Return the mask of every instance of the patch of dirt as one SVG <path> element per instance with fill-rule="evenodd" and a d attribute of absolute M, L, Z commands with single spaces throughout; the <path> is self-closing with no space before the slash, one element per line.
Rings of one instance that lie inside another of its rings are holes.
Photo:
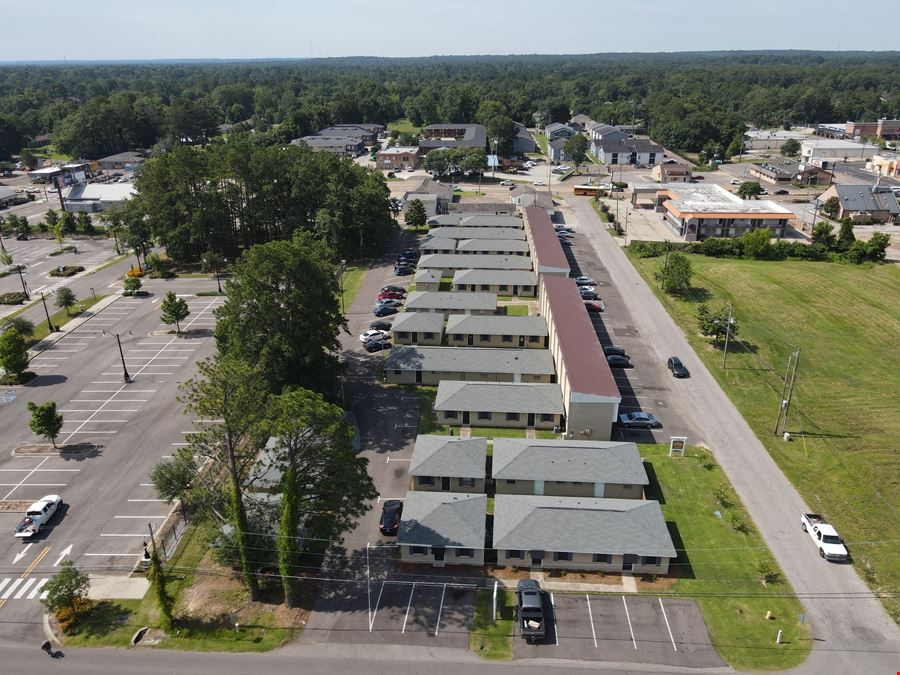
<path fill-rule="evenodd" d="M 530 579 L 530 570 L 525 568 L 507 567 L 488 569 L 488 575 L 493 578 L 504 580 L 515 580 Z"/>
<path fill-rule="evenodd" d="M 649 591 L 654 592 L 660 592 L 669 590 L 679 579 L 668 576 L 658 576 L 655 580 L 651 580 L 651 576 L 643 576 L 636 579 L 637 592 Z"/>
<path fill-rule="evenodd" d="M 88 443 L 80 444 L 72 444 L 54 448 L 52 444 L 46 443 L 36 443 L 32 444 L 25 444 L 17 447 L 12 451 L 13 456 L 36 455 L 43 455 L 58 456 L 64 458 L 78 458 L 90 456 L 96 453 L 98 449 L 97 445 Z"/>
<path fill-rule="evenodd" d="M 16 512 L 23 513 L 31 503 L 26 500 L 0 500 L 0 512 Z"/>
<path fill-rule="evenodd" d="M 572 583 L 587 583 L 617 585 L 622 585 L 622 580 L 621 575 L 612 573 L 592 572 L 582 572 L 558 570 L 544 570 L 545 578 Z"/>
<path fill-rule="evenodd" d="M 197 566 L 205 572 L 194 575 L 193 584 L 183 592 L 176 614 L 181 619 L 191 619 L 207 621 L 226 620 L 248 625 L 256 624 L 261 615 L 272 618 L 277 627 L 302 629 L 308 618 L 312 602 L 312 584 L 298 584 L 298 607 L 289 610 L 283 605 L 280 583 L 276 576 L 270 577 L 263 587 L 258 601 L 251 601 L 238 573 L 215 563 L 208 552 Z"/>

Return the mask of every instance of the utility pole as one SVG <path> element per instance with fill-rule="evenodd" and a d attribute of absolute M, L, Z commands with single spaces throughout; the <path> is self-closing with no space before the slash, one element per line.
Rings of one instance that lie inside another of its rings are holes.
<path fill-rule="evenodd" d="M 729 307 L 729 312 L 728 319 L 726 325 L 726 332 L 724 349 L 723 356 L 723 370 L 726 366 L 727 355 L 732 322 L 733 318 L 733 306 L 730 302 Z"/>
<path fill-rule="evenodd" d="M 776 436 L 784 432 L 786 427 L 789 409 L 794 389 L 799 363 L 800 349 L 799 347 L 790 355 L 784 383 L 775 430 Z"/>
<path fill-rule="evenodd" d="M 669 240 L 666 240 L 666 251 L 665 255 L 663 272 L 665 272 L 667 268 L 668 259 L 669 255 L 670 244 Z"/>

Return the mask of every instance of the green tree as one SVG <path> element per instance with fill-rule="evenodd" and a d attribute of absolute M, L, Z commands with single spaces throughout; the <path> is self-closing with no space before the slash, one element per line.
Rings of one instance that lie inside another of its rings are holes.
<path fill-rule="evenodd" d="M 853 230 L 853 222 L 849 219 L 843 219 L 841 222 L 840 228 L 836 243 L 837 250 L 842 251 L 846 251 L 850 249 L 856 240 Z"/>
<path fill-rule="evenodd" d="M 76 227 L 78 232 L 83 234 L 90 235 L 95 234 L 95 229 L 92 218 L 86 212 L 79 212 L 76 218 Z"/>
<path fill-rule="evenodd" d="M 173 616 L 174 600 L 167 588 L 167 577 L 155 543 L 151 541 L 150 562 L 148 572 L 148 577 L 160 611 L 160 627 L 166 631 L 171 630 L 174 618 Z"/>
<path fill-rule="evenodd" d="M 142 284 L 141 278 L 125 276 L 123 283 L 123 295 L 132 296 L 141 288 Z"/>
<path fill-rule="evenodd" d="M 746 181 L 737 187 L 737 194 L 743 199 L 750 199 L 763 193 L 763 189 L 759 183 L 755 181 Z"/>
<path fill-rule="evenodd" d="M 378 495 L 367 471 L 367 460 L 356 455 L 353 450 L 354 432 L 340 408 L 326 402 L 322 396 L 306 389 L 296 389 L 274 397 L 271 402 L 271 415 L 266 429 L 275 441 L 272 450 L 274 464 L 281 472 L 282 516 L 278 540 L 279 562 L 284 588 L 285 602 L 288 607 L 294 607 L 294 580 L 300 551 L 300 529 L 302 524 L 308 541 L 334 540 L 351 528 L 355 520 L 369 509 L 368 503 Z"/>
<path fill-rule="evenodd" d="M 58 212 L 52 209 L 48 210 L 44 217 L 43 221 L 47 224 L 48 230 L 52 232 L 55 231 L 60 220 Z"/>
<path fill-rule="evenodd" d="M 729 314 L 731 313 L 730 332 L 730 337 L 735 337 L 739 332 L 739 325 L 736 319 L 729 310 L 729 306 L 724 306 L 716 310 L 710 310 L 706 303 L 701 303 L 697 309 L 698 328 L 700 333 L 705 336 L 711 336 L 717 342 L 723 339 L 728 331 L 729 321 Z"/>
<path fill-rule="evenodd" d="M 811 243 L 823 245 L 830 250 L 835 246 L 836 240 L 834 233 L 833 235 L 834 226 L 824 221 L 819 221 L 813 228 L 811 236 Z"/>
<path fill-rule="evenodd" d="M 258 567 L 250 547 L 250 533 L 244 495 L 245 480 L 250 466 L 254 464 L 265 439 L 259 432 L 259 424 L 266 416 L 268 393 L 259 372 L 246 363 L 226 355 L 198 363 L 199 377 L 190 379 L 182 385 L 179 400 L 185 404 L 185 412 L 193 417 L 198 430 L 186 438 L 192 453 L 208 458 L 214 463 L 210 471 L 213 475 L 224 470 L 228 478 L 228 515 L 214 511 L 220 526 L 224 521 L 231 526 L 237 546 L 244 579 L 252 600 L 258 599 L 259 588 L 255 573 Z"/>
<path fill-rule="evenodd" d="M 2 323 L 2 328 L 4 331 L 11 328 L 11 329 L 15 330 L 26 339 L 31 337 L 35 330 L 35 326 L 33 322 L 22 316 L 17 316 L 4 319 Z"/>
<path fill-rule="evenodd" d="M 33 433 L 49 440 L 55 449 L 57 447 L 55 441 L 63 425 L 63 416 L 57 412 L 57 407 L 55 402 L 50 401 L 46 403 L 38 405 L 33 402 L 28 402 L 27 408 L 31 416 L 29 423 L 29 427 Z"/>
<path fill-rule="evenodd" d="M 338 347 L 337 335 L 346 325 L 338 301 L 337 268 L 331 261 L 333 253 L 308 233 L 297 233 L 291 241 L 275 241 L 256 246 L 245 252 L 233 266 L 233 276 L 226 284 L 228 298 L 217 311 L 216 340 L 220 353 L 236 357 L 257 368 L 273 393 L 280 393 L 286 385 L 301 386 L 323 393 L 334 391 L 338 366 L 335 351 Z"/>
<path fill-rule="evenodd" d="M 25 335 L 15 327 L 7 325 L 0 336 L 0 366 L 18 381 L 27 368 L 29 362 Z"/>
<path fill-rule="evenodd" d="M 840 206 L 840 199 L 836 196 L 832 196 L 822 204 L 822 211 L 831 218 L 836 218 L 839 212 Z"/>
<path fill-rule="evenodd" d="M 655 278 L 665 292 L 672 294 L 676 294 L 685 293 L 690 287 L 692 275 L 692 267 L 689 259 L 683 254 L 675 252 L 668 256 L 668 260 L 661 265 L 659 269 L 655 272 Z"/>
<path fill-rule="evenodd" d="M 225 263 L 224 257 L 217 252 L 210 249 L 206 251 L 201 259 L 201 270 L 207 273 L 213 272 L 217 283 L 218 293 L 222 292 L 220 277 L 221 270 Z"/>
<path fill-rule="evenodd" d="M 173 291 L 169 291 L 160 304 L 161 320 L 168 325 L 176 324 L 176 332 L 180 334 L 180 322 L 184 320 L 190 313 L 187 303 L 183 298 L 178 298 Z"/>
<path fill-rule="evenodd" d="M 580 134 L 575 134 L 566 140 L 563 149 L 566 157 L 575 164 L 575 171 L 585 162 L 589 145 L 587 138 Z"/>
<path fill-rule="evenodd" d="M 65 211 L 61 214 L 59 222 L 63 233 L 68 235 L 73 234 L 77 231 L 77 222 L 75 214 L 69 211 Z"/>
<path fill-rule="evenodd" d="M 150 474 L 150 478 L 158 497 L 171 504 L 178 498 L 184 504 L 188 502 L 190 491 L 197 477 L 198 466 L 192 450 L 188 447 L 181 447 L 170 459 L 161 461 L 152 467 Z"/>
<path fill-rule="evenodd" d="M 33 152 L 30 148 L 24 148 L 19 152 L 19 157 L 20 161 L 24 163 L 29 170 L 34 170 L 37 166 L 37 159 Z"/>
<path fill-rule="evenodd" d="M 405 224 L 409 227 L 416 228 L 424 227 L 427 222 L 427 214 L 424 206 L 421 200 L 413 198 L 408 202 L 404 220 Z"/>
<path fill-rule="evenodd" d="M 758 228 L 745 232 L 742 236 L 742 242 L 744 254 L 748 257 L 756 259 L 763 259 L 768 257 L 771 251 L 771 245 L 770 240 L 771 234 L 769 228 Z"/>
<path fill-rule="evenodd" d="M 75 609 L 81 601 L 86 600 L 90 587 L 90 579 L 88 575 L 78 570 L 70 559 L 66 559 L 61 563 L 59 571 L 45 584 L 43 597 L 41 601 L 48 611 L 54 612 L 61 609 Z"/>
<path fill-rule="evenodd" d="M 67 286 L 63 286 L 56 290 L 55 295 L 55 305 L 66 310 L 68 316 L 70 313 L 70 308 L 76 304 L 77 300 L 75 293 Z"/>
<path fill-rule="evenodd" d="M 797 140 L 793 139 L 789 139 L 782 145 L 781 152 L 785 157 L 795 157 L 800 153 L 801 149 L 801 144 Z"/>

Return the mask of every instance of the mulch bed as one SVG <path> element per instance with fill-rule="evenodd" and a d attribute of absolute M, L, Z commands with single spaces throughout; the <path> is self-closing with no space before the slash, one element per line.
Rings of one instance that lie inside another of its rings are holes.
<path fill-rule="evenodd" d="M 58 456 L 64 458 L 80 458 L 90 456 L 96 453 L 98 449 L 97 445 L 88 443 L 78 444 L 73 444 L 54 448 L 52 444 L 42 443 L 28 444 L 19 446 L 12 451 L 13 456 L 26 456 L 30 455 L 51 456 Z"/>

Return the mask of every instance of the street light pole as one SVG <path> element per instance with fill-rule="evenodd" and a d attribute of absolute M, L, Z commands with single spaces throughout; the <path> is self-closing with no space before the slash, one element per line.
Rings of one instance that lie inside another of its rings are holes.
<path fill-rule="evenodd" d="M 130 383 L 131 379 L 127 369 L 122 348 L 119 334 L 117 333 L 115 334 L 122 363 L 123 369 L 123 375 L 125 383 Z"/>
<path fill-rule="evenodd" d="M 343 258 L 340 262 L 339 277 L 339 283 L 341 302 L 341 307 L 342 315 L 346 315 L 345 308 L 344 293 L 343 282 L 343 278 L 346 266 L 347 261 Z"/>
<path fill-rule="evenodd" d="M 726 365 L 727 356 L 729 340 L 731 329 L 731 325 L 733 320 L 732 315 L 733 309 L 733 305 L 729 303 L 729 313 L 727 322 L 726 327 L 726 333 L 724 349 L 723 358 L 723 369 L 725 369 Z"/>
<path fill-rule="evenodd" d="M 57 329 L 53 326 L 46 303 L 45 297 L 42 291 L 41 295 L 41 299 L 45 310 L 45 314 L 47 319 L 48 327 L 49 332 L 56 332 Z"/>
<path fill-rule="evenodd" d="M 30 295 L 26 286 L 22 272 L 22 267 L 24 267 L 20 264 L 15 266 L 18 273 L 22 286 L 24 294 L 25 292 L 26 299 L 30 299 Z"/>

